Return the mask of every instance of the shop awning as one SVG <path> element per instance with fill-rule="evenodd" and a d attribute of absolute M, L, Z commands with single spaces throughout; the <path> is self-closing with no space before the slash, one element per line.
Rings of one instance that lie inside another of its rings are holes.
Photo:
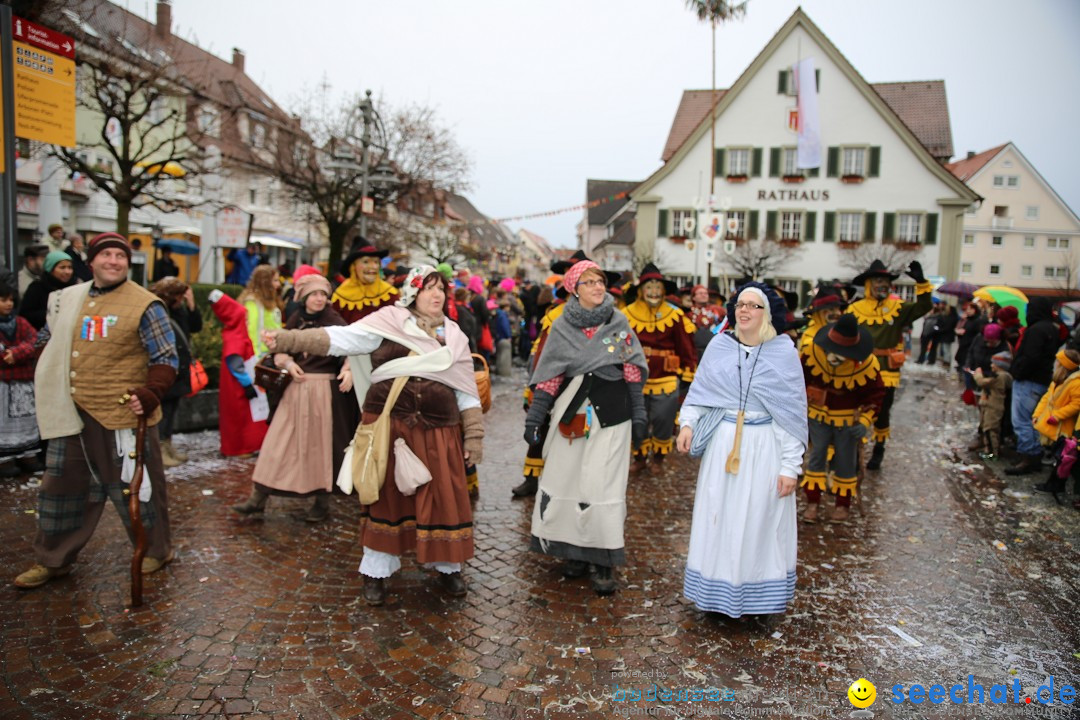
<path fill-rule="evenodd" d="M 282 248 L 297 251 L 303 249 L 306 243 L 302 238 L 296 238 L 279 235 L 250 235 L 249 242 L 253 243 L 257 242 L 265 246 Z"/>

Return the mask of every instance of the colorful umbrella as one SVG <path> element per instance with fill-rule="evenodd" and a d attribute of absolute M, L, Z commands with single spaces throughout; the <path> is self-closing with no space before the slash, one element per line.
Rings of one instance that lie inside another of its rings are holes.
<path fill-rule="evenodd" d="M 1027 296 L 1019 290 L 1008 286 L 994 285 L 981 287 L 973 293 L 974 297 L 994 303 L 1002 307 L 1011 306 L 1017 308 L 1021 324 L 1026 325 L 1026 308 L 1028 301 Z"/>
<path fill-rule="evenodd" d="M 971 298 L 979 288 L 976 284 L 960 281 L 949 281 L 938 287 L 935 291 L 940 294 L 951 295 L 961 298 Z"/>
<path fill-rule="evenodd" d="M 558 274 L 553 274 L 544 279 L 544 284 L 554 286 L 562 280 L 562 275 Z"/>

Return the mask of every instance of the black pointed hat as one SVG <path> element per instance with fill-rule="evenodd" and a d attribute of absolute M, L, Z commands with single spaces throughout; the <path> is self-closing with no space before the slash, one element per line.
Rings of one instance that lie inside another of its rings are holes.
<path fill-rule="evenodd" d="M 664 284 L 665 290 L 665 296 L 670 295 L 678 295 L 679 290 L 677 284 L 673 281 L 666 279 L 659 269 L 654 263 L 650 262 L 640 272 L 637 282 L 629 287 L 625 294 L 627 304 L 633 303 L 636 299 L 639 288 L 644 283 L 651 280 L 659 280 Z"/>
<path fill-rule="evenodd" d="M 891 281 L 898 278 L 900 274 L 892 273 L 884 263 L 879 259 L 875 259 L 867 270 L 853 278 L 852 284 L 860 288 L 868 279 L 874 277 L 887 277 Z"/>
<path fill-rule="evenodd" d="M 341 274 L 348 277 L 353 263 L 361 257 L 376 257 L 381 260 L 389 255 L 389 250 L 379 250 L 372 245 L 362 236 L 357 236 L 353 242 L 349 253 L 342 262 L 341 267 Z"/>
<path fill-rule="evenodd" d="M 823 327 L 814 337 L 814 344 L 820 347 L 827 353 L 834 353 L 843 357 L 860 362 L 864 361 L 873 351 L 873 339 L 868 328 L 858 323 L 854 315 L 850 314 L 843 314 L 840 319 Z"/>
<path fill-rule="evenodd" d="M 842 309 L 846 308 L 847 303 L 844 299 L 834 288 L 827 286 L 819 286 L 818 290 L 805 312 L 809 315 L 818 311 L 833 308 L 838 308 Z"/>

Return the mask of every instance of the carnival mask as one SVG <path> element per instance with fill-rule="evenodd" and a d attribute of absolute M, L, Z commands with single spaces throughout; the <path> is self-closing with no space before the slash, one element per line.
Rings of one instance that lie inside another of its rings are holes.
<path fill-rule="evenodd" d="M 659 280 L 648 280 L 641 286 L 641 295 L 649 306 L 654 308 L 660 306 L 665 297 L 665 286 L 663 282 Z"/>
<path fill-rule="evenodd" d="M 353 264 L 352 272 L 355 278 L 363 284 L 371 284 L 376 282 L 379 276 L 380 258 L 373 256 L 365 256 L 357 259 Z"/>

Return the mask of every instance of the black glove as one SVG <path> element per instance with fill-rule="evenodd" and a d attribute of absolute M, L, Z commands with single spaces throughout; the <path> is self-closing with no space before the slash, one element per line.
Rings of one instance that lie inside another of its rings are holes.
<path fill-rule="evenodd" d="M 853 426 L 854 430 L 855 439 L 862 440 L 870 435 L 870 428 L 861 422 L 856 422 Z"/>
<path fill-rule="evenodd" d="M 554 396 L 536 388 L 526 417 L 524 439 L 530 446 L 539 443 L 540 437 L 540 429 L 547 418 L 554 403 Z"/>
<path fill-rule="evenodd" d="M 642 391 L 643 387 L 643 382 L 627 383 L 630 395 L 631 421 L 632 423 L 632 444 L 634 449 L 639 447 L 645 439 L 648 423 Z"/>
<path fill-rule="evenodd" d="M 243 386 L 244 395 L 249 399 L 255 399 L 258 395 L 258 391 L 254 385 Z"/>
<path fill-rule="evenodd" d="M 926 279 L 921 265 L 918 261 L 913 261 L 908 265 L 907 274 L 917 283 L 925 283 Z"/>

